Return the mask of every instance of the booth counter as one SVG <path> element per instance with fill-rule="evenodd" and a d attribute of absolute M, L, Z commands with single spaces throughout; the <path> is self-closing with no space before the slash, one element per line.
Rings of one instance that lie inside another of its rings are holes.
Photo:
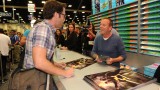
<path fill-rule="evenodd" d="M 84 76 L 97 73 L 109 71 L 117 69 L 116 68 L 111 66 L 98 64 L 99 63 L 94 63 L 96 64 L 93 64 L 84 68 L 79 70 L 80 69 L 75 69 L 74 76 L 69 78 L 67 78 L 60 76 L 53 76 L 54 79 L 58 88 L 58 90 L 95 90 L 91 85 L 84 80 L 83 81 Z M 73 51 L 65 50 L 60 50 L 59 53 L 59 58 L 54 57 L 54 61 L 59 62 L 67 62 L 75 60 L 81 58 L 89 58 L 87 59 L 91 58 L 84 55 L 77 53 Z M 160 90 L 160 85 L 159 85 L 155 83 L 151 83 L 151 84 L 146 85 L 135 90 Z"/>

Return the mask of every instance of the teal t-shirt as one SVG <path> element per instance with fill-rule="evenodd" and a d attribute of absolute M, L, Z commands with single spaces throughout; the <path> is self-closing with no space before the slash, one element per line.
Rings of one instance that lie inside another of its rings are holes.
<path fill-rule="evenodd" d="M 27 37 L 30 31 L 31 30 L 25 30 L 24 34 L 22 35 L 26 37 Z"/>

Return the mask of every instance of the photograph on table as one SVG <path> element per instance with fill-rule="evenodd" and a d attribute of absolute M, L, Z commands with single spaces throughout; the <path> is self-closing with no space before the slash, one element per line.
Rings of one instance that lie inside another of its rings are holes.
<path fill-rule="evenodd" d="M 132 90 L 143 86 L 154 82 L 156 81 L 156 79 L 152 79 L 151 77 L 143 75 L 143 74 L 137 72 L 131 71 L 133 70 L 121 69 L 116 69 L 118 70 L 104 72 L 100 73 L 93 74 L 89 75 L 86 75 L 84 78 L 84 80 L 90 84 L 97 90 Z"/>
<path fill-rule="evenodd" d="M 81 58 L 79 59 L 78 59 L 68 62 L 66 62 L 67 67 L 72 67 L 76 69 L 82 69 L 86 67 L 95 63 L 95 61 L 93 59 Z"/>

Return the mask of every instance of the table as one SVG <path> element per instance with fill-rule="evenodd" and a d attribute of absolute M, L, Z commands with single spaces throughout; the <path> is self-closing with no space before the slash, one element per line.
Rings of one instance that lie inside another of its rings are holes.
<path fill-rule="evenodd" d="M 97 63 L 96 63 L 94 64 L 93 64 L 87 67 L 80 70 L 76 69 L 75 68 L 74 76 L 70 78 L 65 78 L 61 76 L 55 76 L 53 77 L 55 81 L 58 88 L 58 90 L 83 90 L 81 89 L 90 90 L 94 90 L 94 88 L 89 84 L 85 81 L 83 79 L 85 75 L 93 74 L 95 73 L 108 71 L 117 69 L 114 67 L 105 65 L 101 65 Z M 73 51 L 65 50 L 60 50 L 60 57 L 58 60 L 55 56 L 54 59 L 57 62 L 67 62 L 81 58 L 91 58 L 80 54 Z M 136 89 L 137 90 L 160 90 L 160 85 L 156 84 L 157 83 L 153 83 L 148 85 L 147 85 L 143 87 Z"/>

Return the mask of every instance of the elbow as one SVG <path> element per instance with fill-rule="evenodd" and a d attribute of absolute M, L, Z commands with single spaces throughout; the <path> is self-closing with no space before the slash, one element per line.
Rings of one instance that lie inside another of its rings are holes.
<path fill-rule="evenodd" d="M 41 70 L 42 66 L 43 67 L 41 62 L 37 61 L 34 60 L 34 64 L 35 68 Z"/>

